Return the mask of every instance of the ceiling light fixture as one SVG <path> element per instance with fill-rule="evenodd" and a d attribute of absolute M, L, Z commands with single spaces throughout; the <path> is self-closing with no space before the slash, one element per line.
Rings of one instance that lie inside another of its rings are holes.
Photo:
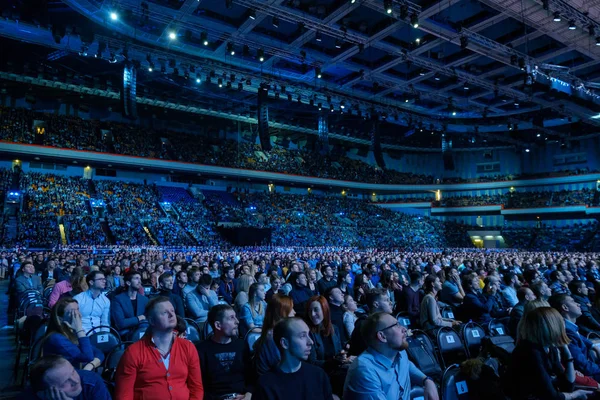
<path fill-rule="evenodd" d="M 322 40 L 322 36 L 321 32 L 317 31 L 316 34 L 316 41 L 321 42 Z"/>
<path fill-rule="evenodd" d="M 111 12 L 110 15 L 111 20 L 115 21 L 118 20 L 118 14 L 115 12 Z"/>
<path fill-rule="evenodd" d="M 559 12 L 557 10 L 555 13 L 554 11 L 553 17 L 553 21 L 555 22 L 559 22 L 561 21 L 561 17 Z"/>
<path fill-rule="evenodd" d="M 596 46 L 600 46 L 600 36 L 598 37 L 596 37 Z"/>
<path fill-rule="evenodd" d="M 568 29 L 571 30 L 576 30 L 577 28 L 574 20 L 572 20 L 569 23 L 569 25 Z"/>
<path fill-rule="evenodd" d="M 414 28 L 418 28 L 419 26 L 419 22 L 418 17 L 416 13 L 413 13 L 410 18 L 410 23 L 413 27 Z"/>
<path fill-rule="evenodd" d="M 279 28 L 279 18 L 275 16 L 273 16 L 272 19 L 272 23 L 273 27 L 278 28 Z"/>
<path fill-rule="evenodd" d="M 202 42 L 204 46 L 207 46 L 209 44 L 207 34 L 207 32 L 202 32 L 200 37 Z"/>
<path fill-rule="evenodd" d="M 175 40 L 177 36 L 175 32 L 169 32 L 168 37 L 169 35 L 169 39 L 174 40 Z"/>
<path fill-rule="evenodd" d="M 387 14 L 391 14 L 393 11 L 393 1 L 391 0 L 384 0 L 384 8 Z"/>
<path fill-rule="evenodd" d="M 234 56 L 235 55 L 235 51 L 234 48 L 233 43 L 229 42 L 227 45 L 227 52 L 231 54 L 230 55 Z"/>
<path fill-rule="evenodd" d="M 321 69 L 320 67 L 316 67 L 315 70 L 315 74 L 316 78 L 320 79 L 322 76 Z"/>
<path fill-rule="evenodd" d="M 263 50 L 262 48 L 258 50 L 257 53 L 258 60 L 261 62 L 264 62 L 264 48 Z"/>
<path fill-rule="evenodd" d="M 253 9 L 252 8 L 249 12 L 249 13 L 248 17 L 253 20 L 257 19 L 256 18 L 256 11 Z"/>

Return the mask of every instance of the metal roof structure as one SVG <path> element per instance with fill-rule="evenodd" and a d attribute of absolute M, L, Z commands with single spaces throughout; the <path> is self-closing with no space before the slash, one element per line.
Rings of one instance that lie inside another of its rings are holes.
<path fill-rule="evenodd" d="M 117 78 L 123 63 L 134 63 L 138 68 L 139 97 L 158 98 L 223 114 L 254 118 L 258 90 L 267 90 L 273 122 L 315 131 L 319 115 L 327 112 L 331 121 L 347 130 L 345 138 L 368 142 L 356 121 L 376 113 L 383 120 L 382 143 L 404 147 L 434 146 L 432 132 L 448 132 L 467 143 L 484 142 L 496 145 L 531 146 L 549 139 L 563 141 L 598 133 L 600 121 L 600 98 L 596 93 L 600 76 L 600 2 L 588 0 L 128 0 L 34 0 L 26 2 L 11 0 L 4 10 L 0 28 L 3 46 L 19 40 L 48 49 L 47 53 L 36 51 L 44 60 L 76 73 Z M 20 57 L 35 62 L 31 51 Z"/>

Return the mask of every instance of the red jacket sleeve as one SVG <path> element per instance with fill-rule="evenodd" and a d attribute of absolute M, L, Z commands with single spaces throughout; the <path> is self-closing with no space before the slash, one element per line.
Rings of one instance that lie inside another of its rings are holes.
<path fill-rule="evenodd" d="M 190 400 L 203 400 L 204 394 L 200 365 L 198 353 L 196 349 L 190 344 L 191 349 L 188 349 L 189 360 L 187 384 L 190 394 Z"/>
<path fill-rule="evenodd" d="M 134 352 L 132 347 L 129 347 L 124 353 L 118 365 L 116 375 L 116 379 L 115 398 L 121 400 L 134 400 L 134 390 L 137 374 L 137 354 Z"/>

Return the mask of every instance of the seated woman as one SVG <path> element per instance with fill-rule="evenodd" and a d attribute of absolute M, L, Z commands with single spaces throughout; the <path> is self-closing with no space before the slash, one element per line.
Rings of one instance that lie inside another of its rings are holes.
<path fill-rule="evenodd" d="M 266 373 L 278 364 L 280 360 L 280 353 L 273 339 L 273 327 L 282 319 L 296 316 L 293 306 L 293 300 L 289 296 L 278 294 L 274 294 L 269 301 L 266 310 L 261 336 L 255 344 L 254 349 L 255 353 L 254 362 L 256 373 L 260 376 Z"/>
<path fill-rule="evenodd" d="M 513 400 L 567 400 L 586 399 L 591 392 L 573 389 L 576 375 L 573 359 L 568 347 L 569 340 L 566 334 L 564 318 L 552 307 L 539 307 L 525 314 L 518 327 L 517 344 L 512 354 L 512 362 L 509 372 Z"/>
<path fill-rule="evenodd" d="M 63 297 L 63 294 L 68 297 L 72 297 L 82 291 L 87 290 L 87 283 L 85 283 L 85 275 L 80 267 L 76 267 L 73 271 L 69 279 L 64 280 L 55 284 L 50 295 L 48 305 L 51 308 L 57 303 L 59 299 Z M 64 294 L 68 294 L 79 287 L 83 283 L 86 287 L 81 290 L 69 295 Z"/>
<path fill-rule="evenodd" d="M 100 366 L 104 358 L 103 353 L 98 349 L 92 346 L 82 326 L 82 322 L 77 301 L 70 297 L 66 297 L 59 300 L 53 307 L 47 331 L 43 339 L 43 355 L 51 354 L 63 356 L 66 359 L 77 369 L 92 370 Z"/>
<path fill-rule="evenodd" d="M 442 317 L 439 306 L 437 302 L 437 296 L 442 288 L 442 284 L 438 276 L 434 275 L 428 275 L 425 280 L 424 285 L 425 296 L 421 302 L 420 309 L 420 325 L 423 330 L 429 330 L 444 327 L 451 327 L 459 324 L 462 322 L 451 319 Z"/>
<path fill-rule="evenodd" d="M 248 296 L 249 299 L 247 303 L 243 305 L 240 317 L 240 334 L 243 336 L 252 329 L 262 327 L 266 309 L 264 284 L 254 283 L 249 287 Z"/>
<path fill-rule="evenodd" d="M 332 385 L 333 392 L 338 395 L 342 394 L 346 374 L 348 365 L 353 361 L 355 357 L 347 357 L 343 351 L 339 333 L 336 327 L 331 321 L 329 305 L 324 296 L 312 296 L 306 304 L 306 313 L 305 320 L 310 330 L 310 337 L 313 343 L 309 357 L 308 362 L 323 368 L 329 377 Z"/>

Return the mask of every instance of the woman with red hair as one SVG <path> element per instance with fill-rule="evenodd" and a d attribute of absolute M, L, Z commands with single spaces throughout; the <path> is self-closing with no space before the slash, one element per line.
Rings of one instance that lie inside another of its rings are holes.
<path fill-rule="evenodd" d="M 289 296 L 278 294 L 274 294 L 268 302 L 263 323 L 261 335 L 254 345 L 255 355 L 254 362 L 256 371 L 259 377 L 275 367 L 279 362 L 281 357 L 278 349 L 273 339 L 273 328 L 279 321 L 285 318 L 294 317 L 295 315 L 293 300 Z"/>
<path fill-rule="evenodd" d="M 355 357 L 348 358 L 343 351 L 339 332 L 336 326 L 332 324 L 330 314 L 330 309 L 327 301 L 325 297 L 319 295 L 311 297 L 306 304 L 305 320 L 310 330 L 310 337 L 313 343 L 308 361 L 312 364 L 322 367 L 329 377 L 332 385 L 333 392 L 338 395 L 341 395 L 343 391 L 343 386 L 347 370 L 347 366 L 352 362 Z"/>

